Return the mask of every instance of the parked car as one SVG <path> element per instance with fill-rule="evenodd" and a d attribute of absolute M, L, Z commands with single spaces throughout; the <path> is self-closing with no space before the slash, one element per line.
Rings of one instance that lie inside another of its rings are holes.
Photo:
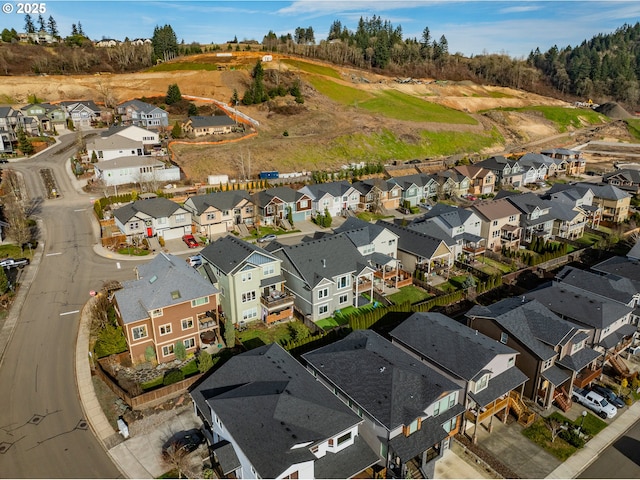
<path fill-rule="evenodd" d="M 630 354 L 633 355 L 640 355 L 640 347 L 639 345 L 633 346 L 634 345 L 627 347 L 626 351 Z"/>
<path fill-rule="evenodd" d="M 572 400 L 583 405 L 597 413 L 602 419 L 613 418 L 617 412 L 617 408 L 611 404 L 601 395 L 595 392 L 584 389 L 574 388 L 572 394 Z"/>
<path fill-rule="evenodd" d="M 187 262 L 188 262 L 190 266 L 195 268 L 198 267 L 202 265 L 202 256 L 200 255 L 195 255 L 187 258 Z"/>
<path fill-rule="evenodd" d="M 614 393 L 611 389 L 601 385 L 593 385 L 591 389 L 602 396 L 617 408 L 624 408 L 625 404 L 624 400 Z"/>
<path fill-rule="evenodd" d="M 274 234 L 269 234 L 262 237 L 257 240 L 258 243 L 264 243 L 273 241 L 277 239 L 277 236 Z"/>
<path fill-rule="evenodd" d="M 31 262 L 26 258 L 21 258 L 15 259 L 11 258 L 7 258 L 0 261 L 0 267 L 9 269 L 12 268 L 21 268 L 29 264 Z"/>
<path fill-rule="evenodd" d="M 189 248 L 194 248 L 199 247 L 199 243 L 196 241 L 195 237 L 191 234 L 187 234 L 182 237 L 182 240 L 186 243 Z"/>
<path fill-rule="evenodd" d="M 195 451 L 206 439 L 200 430 L 196 428 L 185 431 L 179 432 L 173 435 L 168 441 L 164 443 L 162 450 L 163 455 L 170 455 L 178 451 L 183 450 L 189 453 Z"/>

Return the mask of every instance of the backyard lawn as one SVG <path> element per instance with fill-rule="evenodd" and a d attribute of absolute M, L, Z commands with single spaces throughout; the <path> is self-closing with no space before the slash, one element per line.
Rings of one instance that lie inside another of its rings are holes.
<path fill-rule="evenodd" d="M 501 262 L 488 258 L 484 256 L 481 256 L 475 259 L 484 264 L 486 268 L 479 267 L 479 269 L 488 274 L 491 275 L 499 273 L 506 274 L 515 270 L 511 265 L 507 265 Z"/>
<path fill-rule="evenodd" d="M 279 324 L 269 327 L 260 322 L 254 322 L 247 327 L 247 330 L 240 332 L 236 332 L 237 337 L 244 346 L 249 349 L 257 348 L 262 345 L 291 340 L 291 330 L 288 323 Z"/>
<path fill-rule="evenodd" d="M 392 294 L 388 296 L 389 300 L 396 304 L 401 304 L 407 302 L 411 304 L 425 300 L 433 296 L 424 290 L 420 288 L 413 285 L 409 285 L 399 289 L 397 293 Z"/>

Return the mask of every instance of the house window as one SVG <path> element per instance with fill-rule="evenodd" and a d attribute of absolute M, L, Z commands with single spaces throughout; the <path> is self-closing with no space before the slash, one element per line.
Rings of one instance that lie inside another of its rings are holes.
<path fill-rule="evenodd" d="M 474 392 L 477 393 L 485 389 L 488 385 L 489 378 L 489 374 L 484 374 L 476 383 Z"/>
<path fill-rule="evenodd" d="M 181 223 L 185 222 L 186 218 L 185 214 L 179 214 L 175 215 L 175 222 L 177 223 Z"/>
<path fill-rule="evenodd" d="M 410 435 L 418 430 L 418 419 L 416 419 L 408 425 L 408 435 Z"/>
<path fill-rule="evenodd" d="M 495 219 L 492 223 L 493 226 L 497 226 L 498 225 L 498 221 L 496 220 Z"/>
<path fill-rule="evenodd" d="M 130 230 L 137 230 L 139 227 L 139 222 L 132 222 L 128 225 L 130 225 Z"/>
<path fill-rule="evenodd" d="M 252 272 L 245 272 L 244 274 L 243 272 L 241 276 L 242 282 L 252 281 Z"/>
<path fill-rule="evenodd" d="M 165 217 L 159 217 L 161 218 L 157 218 L 157 220 L 156 220 L 158 225 L 163 225 L 167 223 L 167 218 Z"/>
<path fill-rule="evenodd" d="M 220 418 L 216 415 L 214 415 L 214 419 L 216 424 L 220 427 L 222 427 L 222 423 Z"/>
<path fill-rule="evenodd" d="M 348 302 L 348 295 L 346 294 L 342 295 L 340 295 L 339 300 L 339 304 L 344 304 Z"/>
<path fill-rule="evenodd" d="M 543 365 L 542 370 L 545 370 L 549 368 L 553 365 L 554 361 L 554 359 L 552 358 L 547 360 L 546 360 Z"/>
<path fill-rule="evenodd" d="M 248 321 L 257 318 L 257 306 L 253 308 L 249 309 L 242 312 L 243 320 Z"/>
<path fill-rule="evenodd" d="M 390 246 L 394 245 L 396 241 L 395 239 L 392 239 L 388 241 L 388 245 Z"/>
<path fill-rule="evenodd" d="M 230 212 L 230 210 L 224 210 L 222 213 L 223 216 L 229 216 Z"/>
<path fill-rule="evenodd" d="M 194 348 L 195 346 L 195 340 L 192 336 L 192 338 L 186 339 L 183 341 L 185 348 L 189 349 L 190 348 Z"/>
<path fill-rule="evenodd" d="M 245 211 L 247 214 L 252 214 L 253 212 L 253 207 L 247 207 L 246 206 Z"/>
<path fill-rule="evenodd" d="M 186 330 L 192 328 L 193 328 L 194 322 L 193 323 L 193 318 L 185 318 L 187 319 L 182 319 L 181 323 L 182 325 L 182 330 Z"/>
<path fill-rule="evenodd" d="M 301 209 L 308 208 L 308 200 L 301 200 L 299 203 Z"/>
<path fill-rule="evenodd" d="M 265 210 L 266 214 L 271 215 L 274 213 L 274 207 L 270 205 L 266 207 L 265 206 Z"/>
<path fill-rule="evenodd" d="M 148 337 L 147 327 L 143 325 L 144 326 L 140 326 L 132 328 L 132 335 L 134 340 L 137 340 Z"/>
<path fill-rule="evenodd" d="M 164 357 L 171 355 L 174 351 L 174 345 L 172 344 L 168 345 L 166 345 L 162 347 L 162 353 Z"/>
<path fill-rule="evenodd" d="M 318 314 L 321 315 L 326 314 L 328 311 L 328 305 L 325 304 L 318 307 Z"/>
<path fill-rule="evenodd" d="M 328 289 L 326 288 L 323 289 L 318 291 L 318 299 L 326 298 L 328 295 Z"/>
<path fill-rule="evenodd" d="M 501 343 L 506 344 L 507 344 L 508 338 L 508 334 L 504 332 L 501 332 L 500 341 Z"/>
<path fill-rule="evenodd" d="M 446 432 L 449 433 L 456 428 L 457 424 L 457 417 L 454 417 L 448 421 L 443 424 L 443 427 Z"/>
<path fill-rule="evenodd" d="M 275 272 L 275 267 L 272 263 L 271 265 L 267 265 L 263 267 L 263 276 L 269 276 L 274 274 Z"/>
<path fill-rule="evenodd" d="M 161 308 L 157 309 L 154 309 L 151 313 L 151 317 L 154 318 L 163 316 L 163 309 Z"/>
<path fill-rule="evenodd" d="M 191 308 L 210 303 L 209 302 L 209 297 L 200 297 L 202 298 L 195 299 L 191 301 L 191 305 L 193 307 Z"/>
<path fill-rule="evenodd" d="M 508 360 L 508 368 L 513 367 L 515 363 L 515 357 L 510 357 Z"/>
<path fill-rule="evenodd" d="M 159 327 L 160 336 L 170 334 L 172 330 L 171 325 L 172 324 L 166 324 Z"/>
<path fill-rule="evenodd" d="M 516 220 L 516 216 L 514 215 L 512 215 L 510 216 L 508 221 L 511 222 L 515 222 Z"/>
<path fill-rule="evenodd" d="M 339 446 L 344 443 L 348 441 L 352 438 L 352 433 L 351 431 L 337 438 L 337 445 Z"/>
<path fill-rule="evenodd" d="M 206 220 L 212 221 L 210 220 L 215 220 L 215 213 L 207 213 L 206 218 Z"/>
<path fill-rule="evenodd" d="M 339 278 L 338 283 L 338 288 L 341 289 L 348 287 L 350 282 L 349 281 L 349 277 L 347 276 L 343 276 Z"/>
<path fill-rule="evenodd" d="M 252 301 L 254 301 L 256 298 L 256 292 L 254 291 L 249 291 L 251 292 L 246 292 L 242 294 L 242 303 L 246 303 Z"/>

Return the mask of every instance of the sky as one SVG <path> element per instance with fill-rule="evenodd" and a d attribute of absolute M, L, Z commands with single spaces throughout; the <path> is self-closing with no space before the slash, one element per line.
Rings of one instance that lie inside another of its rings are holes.
<path fill-rule="evenodd" d="M 155 26 L 171 25 L 179 41 L 221 44 L 236 37 L 239 41 L 250 39 L 260 41 L 272 29 L 278 36 L 294 32 L 297 27 L 313 27 L 317 43 L 325 39 L 331 24 L 337 19 L 350 30 L 355 31 L 359 18 L 370 18 L 375 15 L 391 22 L 394 28 L 401 25 L 404 38 L 420 38 L 425 27 L 429 28 L 433 40 L 445 35 L 451 53 L 459 52 L 466 56 L 488 53 L 502 53 L 517 58 L 525 57 L 537 47 L 543 52 L 556 45 L 560 48 L 577 45 L 600 33 L 611 33 L 626 23 L 635 24 L 640 18 L 640 0 L 614 1 L 577 0 L 573 1 L 501 1 L 485 0 L 467 1 L 445 0 L 316 0 L 276 1 L 266 0 L 244 1 L 205 0 L 199 1 L 177 0 L 77 0 L 73 1 L 49 0 L 38 4 L 44 11 L 44 20 L 53 15 L 62 36 L 70 35 L 72 24 L 80 22 L 86 35 L 92 39 L 113 38 L 120 40 L 152 36 Z M 33 3 L 0 0 L 3 6 L 0 27 L 24 31 L 24 9 Z M 31 15 L 36 21 L 38 13 Z"/>

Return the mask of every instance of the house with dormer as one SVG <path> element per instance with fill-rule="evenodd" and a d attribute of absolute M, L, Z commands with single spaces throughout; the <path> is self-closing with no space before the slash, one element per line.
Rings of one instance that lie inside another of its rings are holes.
<path fill-rule="evenodd" d="M 312 204 L 312 215 L 324 214 L 325 210 L 329 212 L 332 217 L 345 215 L 349 212 L 355 212 L 358 208 L 360 196 L 359 192 L 348 181 L 338 181 L 319 184 L 306 185 L 297 191 L 304 194 L 311 198 Z"/>
<path fill-rule="evenodd" d="M 566 169 L 565 174 L 569 176 L 578 176 L 584 174 L 586 169 L 586 162 L 582 157 L 580 151 L 561 148 L 553 148 L 539 152 L 542 154 L 552 158 L 562 160 L 566 162 Z"/>
<path fill-rule="evenodd" d="M 252 225 L 254 217 L 254 204 L 248 192 L 243 190 L 232 190 L 221 192 L 214 192 L 202 195 L 192 195 L 184 202 L 183 207 L 191 213 L 192 219 L 197 231 L 210 238 L 214 235 L 233 231 L 239 224 Z"/>
<path fill-rule="evenodd" d="M 553 231 L 555 219 L 551 212 L 552 203 L 531 192 L 525 193 L 518 193 L 503 190 L 496 195 L 495 200 L 505 198 L 520 211 L 521 241 L 525 243 L 531 243 L 536 238 L 546 241 L 550 239 Z"/>
<path fill-rule="evenodd" d="M 435 175 L 430 175 L 423 173 L 415 174 L 397 177 L 393 177 L 391 180 L 398 184 L 402 190 L 401 197 L 401 204 L 408 204 L 413 207 L 423 203 L 428 203 L 437 197 L 439 186 Z"/>
<path fill-rule="evenodd" d="M 442 198 L 457 197 L 462 197 L 468 194 L 471 183 L 471 181 L 468 176 L 454 169 L 446 170 L 437 173 L 436 180 L 439 185 L 438 195 Z"/>
<path fill-rule="evenodd" d="M 607 184 L 594 184 L 583 182 L 579 182 L 574 185 L 578 190 L 583 190 L 588 188 L 592 190 L 593 194 L 593 204 L 598 206 L 601 210 L 601 215 L 602 221 L 606 221 L 612 223 L 620 223 L 624 222 L 628 219 L 629 215 L 630 202 L 632 195 L 613 185 Z"/>
<path fill-rule="evenodd" d="M 521 213 L 519 209 L 506 199 L 502 198 L 497 200 L 486 200 L 472 204 L 469 209 L 478 215 L 482 222 L 481 227 L 481 236 L 485 239 L 487 247 L 493 251 L 499 251 L 503 248 L 511 250 L 515 250 L 519 249 L 521 234 L 520 219 Z"/>
<path fill-rule="evenodd" d="M 159 237 L 165 240 L 178 239 L 184 235 L 192 233 L 191 220 L 191 214 L 180 205 L 164 197 L 138 200 L 119 208 L 113 212 L 116 225 L 123 234 L 129 239 Z"/>
<path fill-rule="evenodd" d="M 495 416 L 506 423 L 508 411 L 512 410 L 523 424 L 528 424 L 536 416 L 523 404 L 522 397 L 524 385 L 528 378 L 516 365 L 517 350 L 484 335 L 451 318 L 439 313 L 429 312 L 427 313 L 414 313 L 390 332 L 392 342 L 419 360 L 451 379 L 462 388 L 461 400 L 466 410 L 466 421 L 463 430 L 470 431 L 472 438 L 476 438 L 478 425 L 485 426 L 490 432 Z"/>
<path fill-rule="evenodd" d="M 550 215 L 554 218 L 552 230 L 553 237 L 574 240 L 581 238 L 584 234 L 584 230 L 588 223 L 588 217 L 583 209 L 558 202 L 551 202 Z"/>
<path fill-rule="evenodd" d="M 267 325 L 282 321 L 287 321 L 293 318 L 294 295 L 284 286 L 288 279 L 283 276 L 281 259 L 254 244 L 249 243 L 230 235 L 226 235 L 206 246 L 200 253 L 203 259 L 203 265 L 208 265 L 217 280 L 220 291 L 220 303 L 226 316 L 231 319 L 234 325 L 243 325 L 250 322 L 261 321 Z"/>
<path fill-rule="evenodd" d="M 632 195 L 636 195 L 640 194 L 640 170 L 634 169 L 622 169 L 602 175 L 602 182 L 615 186 L 622 190 L 631 193 Z"/>
<path fill-rule="evenodd" d="M 550 177 L 554 177 L 558 175 L 562 175 L 566 173 L 567 164 L 566 160 L 562 159 L 554 158 L 538 153 L 527 153 L 518 160 L 522 166 L 533 167 L 537 169 L 540 180 L 544 180 Z"/>
<path fill-rule="evenodd" d="M 333 316 L 336 312 L 347 307 L 362 306 L 373 302 L 374 270 L 350 240 L 343 235 L 328 235 L 321 238 L 291 245 L 283 245 L 277 242 L 270 243 L 266 248 L 274 256 L 282 260 L 282 270 L 288 292 L 295 296 L 295 307 L 298 314 L 314 322 Z"/>
<path fill-rule="evenodd" d="M 252 200 L 257 210 L 259 220 L 262 225 L 281 225 L 283 221 L 287 221 L 290 211 L 293 222 L 300 221 L 305 221 L 311 218 L 312 208 L 312 200 L 307 194 L 294 190 L 289 187 L 284 186 L 282 187 L 276 187 L 257 192 L 253 195 Z"/>
<path fill-rule="evenodd" d="M 495 184 L 497 189 L 500 186 L 509 186 L 516 188 L 524 184 L 524 180 L 523 176 L 524 170 L 516 160 L 497 155 L 476 163 L 473 165 L 492 171 L 496 178 Z"/>
<path fill-rule="evenodd" d="M 594 198 L 593 191 L 589 188 L 579 188 L 574 185 L 561 184 L 556 183 L 545 193 L 540 197 L 551 201 L 552 207 L 561 204 L 580 211 L 585 215 L 586 225 L 597 229 L 602 217 L 602 210 L 598 205 L 593 203 Z"/>
<path fill-rule="evenodd" d="M 146 128 L 152 128 L 156 129 L 160 127 L 168 127 L 168 112 L 156 106 L 137 99 L 133 99 L 122 103 L 116 106 L 116 112 L 119 116 L 123 125 L 133 125 Z"/>
<path fill-rule="evenodd" d="M 374 478 L 373 466 L 381 462 L 379 453 L 371 449 L 361 432 L 364 420 L 325 387 L 295 359 L 275 342 L 259 347 L 231 358 L 224 365 L 208 376 L 190 392 L 198 416 L 203 423 L 203 430 L 212 444 L 211 449 L 222 471 L 230 478 L 255 479 L 329 479 Z"/>
<path fill-rule="evenodd" d="M 66 118 L 72 121 L 74 128 L 90 128 L 102 119 L 102 110 L 91 100 L 84 101 L 61 101 L 58 105 L 66 110 Z"/>
<path fill-rule="evenodd" d="M 589 347 L 588 340 L 593 334 L 591 329 L 563 319 L 537 300 L 517 297 L 505 299 L 487 306 L 476 305 L 466 313 L 467 326 L 519 352 L 516 358 L 516 365 L 529 379 L 525 384 L 523 395 L 543 408 L 549 408 L 554 402 L 565 411 L 572 406 L 571 393 L 574 385 L 582 388 L 590 384 L 603 373 L 598 361 L 602 354 Z"/>
<path fill-rule="evenodd" d="M 178 342 L 182 343 L 189 354 L 209 343 L 220 342 L 220 333 L 218 311 L 218 289 L 191 267 L 182 259 L 172 255 L 161 253 L 149 262 L 135 267 L 136 279 L 123 282 L 122 289 L 115 292 L 113 301 L 117 319 L 123 329 L 132 363 L 136 364 L 150 361 L 151 357 L 156 359 L 160 364 L 175 360 L 175 347 Z"/>
<path fill-rule="evenodd" d="M 25 117 L 29 117 L 35 120 L 39 126 L 39 129 L 43 132 L 50 132 L 54 130 L 54 128 L 64 126 L 65 122 L 65 112 L 63 108 L 46 103 L 39 103 L 35 104 L 30 104 L 20 108 Z"/>
<path fill-rule="evenodd" d="M 341 340 L 302 355 L 306 366 L 319 383 L 325 386 L 364 420 L 360 430 L 363 437 L 374 451 L 378 452 L 389 475 L 398 478 L 434 478 L 436 463 L 450 446 L 451 438 L 460 430 L 463 410 L 461 387 L 453 381 L 409 354 L 371 330 L 356 330 Z"/>
<path fill-rule="evenodd" d="M 452 168 L 458 173 L 465 176 L 469 179 L 469 187 L 467 193 L 477 195 L 484 195 L 493 193 L 495 188 L 496 180 L 496 176 L 492 171 L 477 165 L 459 165 Z"/>
<path fill-rule="evenodd" d="M 398 209 L 402 198 L 402 187 L 392 179 L 373 178 L 353 183 L 353 187 L 359 192 L 360 196 L 358 207 L 361 210 L 380 212 Z"/>

